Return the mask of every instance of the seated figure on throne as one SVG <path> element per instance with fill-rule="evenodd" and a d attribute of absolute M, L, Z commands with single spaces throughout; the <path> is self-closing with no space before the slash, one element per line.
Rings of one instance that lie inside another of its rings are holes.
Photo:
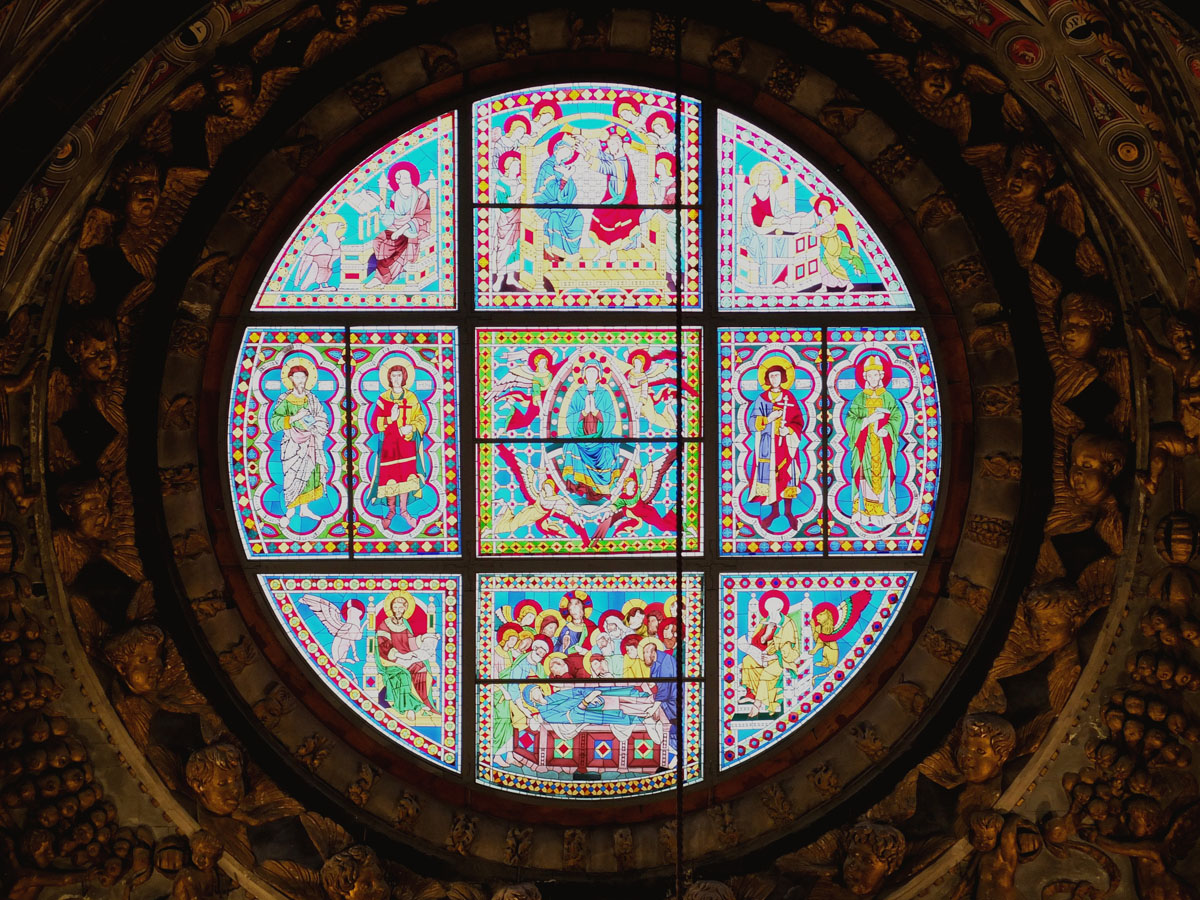
<path fill-rule="evenodd" d="M 396 281 L 406 269 L 415 267 L 420 253 L 420 246 L 429 234 L 431 222 L 430 200 L 427 192 L 420 187 L 421 181 L 418 170 L 410 162 L 398 162 L 388 170 L 387 180 L 393 194 L 382 217 L 383 229 L 374 239 L 374 273 L 366 284 L 390 284 Z"/>
<path fill-rule="evenodd" d="M 741 683 L 748 697 L 753 697 L 751 717 L 763 714 L 776 715 L 781 709 L 782 682 L 785 670 L 794 669 L 800 654 L 799 635 L 794 621 L 787 615 L 790 603 L 783 591 L 772 590 L 764 592 L 759 601 L 760 621 L 753 634 L 738 638 L 738 646 L 744 655 L 741 670 Z"/>

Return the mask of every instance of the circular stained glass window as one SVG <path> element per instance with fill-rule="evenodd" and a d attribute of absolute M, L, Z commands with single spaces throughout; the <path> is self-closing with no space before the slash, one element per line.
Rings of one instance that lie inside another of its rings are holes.
<path fill-rule="evenodd" d="M 326 193 L 282 246 L 244 317 L 229 406 L 229 476 L 238 533 L 265 597 L 297 651 L 338 698 L 403 751 L 473 783 L 540 796 L 602 798 L 639 795 L 705 780 L 784 743 L 833 702 L 884 640 L 920 573 L 933 526 L 943 443 L 937 381 L 923 317 L 880 236 L 833 181 L 786 142 L 727 111 L 685 96 L 622 84 L 565 84 L 514 91 L 444 111 L 377 149 Z"/>

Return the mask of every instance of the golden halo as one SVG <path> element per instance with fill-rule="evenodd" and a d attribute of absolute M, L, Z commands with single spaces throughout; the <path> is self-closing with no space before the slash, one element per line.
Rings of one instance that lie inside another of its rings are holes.
<path fill-rule="evenodd" d="M 678 595 L 671 595 L 664 604 L 664 610 L 665 618 L 670 618 L 675 617 L 678 600 Z"/>
<path fill-rule="evenodd" d="M 399 355 L 384 358 L 379 367 L 379 371 L 381 382 L 381 390 L 391 390 L 390 376 L 392 371 L 397 368 L 403 369 L 405 376 L 404 389 L 412 391 L 414 383 L 414 367 L 408 359 Z"/>
<path fill-rule="evenodd" d="M 757 186 L 759 174 L 765 169 L 771 173 L 770 178 L 771 182 L 770 187 L 772 192 L 777 191 L 782 183 L 782 173 L 778 165 L 768 160 L 762 160 L 754 165 L 751 169 L 749 175 L 749 183 L 752 190 Z"/>
<path fill-rule="evenodd" d="M 791 360 L 781 354 L 775 353 L 764 357 L 758 368 L 758 382 L 765 389 L 769 389 L 767 378 L 768 369 L 778 366 L 784 370 L 785 376 L 779 388 L 786 390 L 791 388 L 795 381 L 795 367 Z"/>
<path fill-rule="evenodd" d="M 296 354 L 285 359 L 281 368 L 281 379 L 290 391 L 294 389 L 289 370 L 298 366 L 305 370 L 308 381 L 307 386 L 309 390 L 315 389 L 317 378 L 316 368 L 308 356 L 300 354 Z"/>
<path fill-rule="evenodd" d="M 393 612 L 393 604 L 398 599 L 403 599 L 405 602 L 404 613 L 402 618 L 407 620 L 411 617 L 415 609 L 416 603 L 415 597 L 407 590 L 400 589 L 389 592 L 386 596 L 384 602 L 384 608 L 390 616 Z"/>
<path fill-rule="evenodd" d="M 665 646 L 659 638 L 652 636 L 647 636 L 642 638 L 638 645 L 638 655 L 641 656 L 644 648 L 648 645 L 653 645 L 661 653 L 665 652 Z"/>
<path fill-rule="evenodd" d="M 645 612 L 646 602 L 639 598 L 632 598 L 623 605 L 621 612 L 626 619 L 632 610 L 639 609 Z"/>

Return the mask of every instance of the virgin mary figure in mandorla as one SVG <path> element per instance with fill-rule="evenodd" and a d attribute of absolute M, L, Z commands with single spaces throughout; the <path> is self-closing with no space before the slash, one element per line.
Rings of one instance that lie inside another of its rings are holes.
<path fill-rule="evenodd" d="M 570 435 L 584 441 L 565 445 L 560 456 L 560 468 L 569 491 L 597 503 L 611 495 L 616 478 L 623 466 L 617 443 L 602 441 L 589 442 L 587 438 L 607 438 L 619 435 L 616 407 L 611 392 L 601 384 L 602 374 L 598 366 L 589 363 L 583 370 L 581 377 L 582 383 L 574 392 L 568 405 L 566 423 Z"/>
<path fill-rule="evenodd" d="M 324 404 L 313 391 L 317 380 L 316 367 L 307 356 L 297 354 L 288 358 L 282 366 L 281 381 L 286 389 L 275 402 L 270 412 L 269 425 L 272 434 L 279 434 L 283 489 L 286 514 L 294 513 L 303 518 L 318 518 L 309 510 L 309 504 L 322 498 L 326 494 L 327 476 L 324 444 L 330 429 L 329 416 Z"/>

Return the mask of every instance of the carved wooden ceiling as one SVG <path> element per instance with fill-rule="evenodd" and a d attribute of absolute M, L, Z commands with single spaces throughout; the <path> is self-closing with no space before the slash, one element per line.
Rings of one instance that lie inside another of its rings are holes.
<path fill-rule="evenodd" d="M 882 5 L 826 0 L 735 4 L 720 12 L 508 7 L 496 22 L 469 4 L 429 3 L 354 20 L 293 0 L 233 0 L 179 13 L 166 5 L 104 49 L 92 28 L 113 21 L 110 3 L 13 1 L 0 9 L 0 123 L 32 135 L 3 180 L 12 201 L 0 220 L 4 304 L 4 469 L 0 810 L 10 896 L 263 897 L 313 898 L 610 896 L 617 891 L 699 898 L 1187 896 L 1197 867 L 1196 713 L 1200 528 L 1195 493 L 1200 422 L 1193 407 L 1197 298 L 1200 37 L 1179 17 L 1149 0 L 912 0 Z M 749 112 L 809 148 L 884 225 L 928 302 L 930 326 L 940 337 L 947 406 L 959 428 L 952 504 L 922 591 L 864 685 L 784 754 L 682 802 L 580 814 L 440 785 L 331 712 L 263 623 L 219 517 L 224 489 L 213 479 L 217 397 L 233 324 L 260 267 L 322 187 L 406 121 L 502 83 L 565 80 L 579 70 L 691 89 Z M 57 95 L 52 63 L 76 47 L 86 63 Z M 155 185 L 148 213 L 130 185 Z"/>

